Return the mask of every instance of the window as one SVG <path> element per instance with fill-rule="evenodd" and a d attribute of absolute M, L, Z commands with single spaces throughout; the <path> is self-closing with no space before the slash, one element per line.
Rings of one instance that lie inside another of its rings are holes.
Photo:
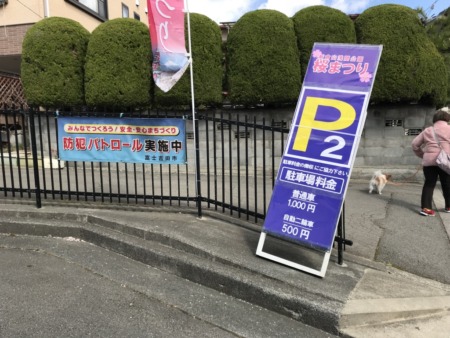
<path fill-rule="evenodd" d="M 140 15 L 135 12 L 134 13 L 134 19 L 135 19 L 139 21 L 140 21 Z"/>
<path fill-rule="evenodd" d="M 403 121 L 400 119 L 389 119 L 385 120 L 385 126 L 388 127 L 399 127 L 403 126 Z"/>
<path fill-rule="evenodd" d="M 222 122 L 218 124 L 217 125 L 217 130 L 229 130 L 230 128 L 230 124 L 227 124 Z"/>
<path fill-rule="evenodd" d="M 422 131 L 422 128 L 412 128 L 410 129 L 405 129 L 405 136 L 415 136 L 419 135 Z"/>
<path fill-rule="evenodd" d="M 287 122 L 283 121 L 272 121 L 271 126 L 277 128 L 287 128 Z"/>
<path fill-rule="evenodd" d="M 107 11 L 107 0 L 66 0 L 64 1 L 68 2 L 84 11 L 93 16 L 105 22 L 108 18 Z"/>
<path fill-rule="evenodd" d="M 128 18 L 129 16 L 129 10 L 128 6 L 127 6 L 123 4 L 122 5 L 122 17 L 124 18 Z"/>
<path fill-rule="evenodd" d="M 234 132 L 236 133 L 234 134 L 236 139 L 239 138 L 248 138 L 246 139 L 250 138 L 250 132 L 242 131 L 238 132 Z"/>
<path fill-rule="evenodd" d="M 92 10 L 96 12 L 98 12 L 98 1 L 96 0 L 79 0 L 79 2 L 87 7 Z"/>

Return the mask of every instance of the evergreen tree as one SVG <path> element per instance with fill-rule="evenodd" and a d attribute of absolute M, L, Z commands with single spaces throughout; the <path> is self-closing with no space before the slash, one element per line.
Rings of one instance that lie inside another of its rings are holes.
<path fill-rule="evenodd" d="M 450 103 L 450 7 L 440 15 L 432 20 L 426 20 L 426 29 L 428 35 L 444 58 L 447 69 L 447 73 L 448 83 L 447 100 L 446 104 L 449 105 Z"/>
<path fill-rule="evenodd" d="M 134 19 L 124 18 L 119 18 L 102 23 L 92 33 L 87 49 L 85 87 L 86 93 L 86 103 L 92 108 L 98 107 L 114 109 L 130 109 L 146 107 L 150 104 L 151 76 L 151 47 L 148 26 Z"/>
<path fill-rule="evenodd" d="M 50 108 L 64 108 L 84 105 L 84 64 L 90 33 L 77 22 L 66 18 L 50 17 L 39 21 L 28 30 L 24 38 L 22 50 L 21 75 L 25 96 L 29 105 L 33 106 L 44 106 Z"/>
<path fill-rule="evenodd" d="M 355 28 L 352 20 L 344 13 L 336 9 L 325 6 L 311 6 L 300 10 L 293 17 L 294 26 L 300 54 L 301 68 L 304 75 L 307 68 L 313 46 L 315 42 L 344 43 L 356 43 L 356 37 Z"/>
<path fill-rule="evenodd" d="M 438 106 L 443 104 L 446 100 L 448 80 L 441 75 L 447 71 L 443 58 L 427 35 L 425 29 L 418 16 L 417 12 L 406 6 L 388 4 L 372 7 L 363 12 L 355 21 L 358 44 L 379 44 L 384 46 L 371 97 L 371 101 L 377 103 L 409 103 L 414 102 Z"/>
<path fill-rule="evenodd" d="M 301 74 L 298 51 L 293 23 L 286 15 L 274 10 L 257 10 L 248 13 L 241 17 L 237 23 L 232 27 L 229 33 L 227 45 L 227 75 L 229 98 L 232 103 L 249 105 L 262 104 L 270 105 L 296 102 L 299 94 L 301 83 Z"/>

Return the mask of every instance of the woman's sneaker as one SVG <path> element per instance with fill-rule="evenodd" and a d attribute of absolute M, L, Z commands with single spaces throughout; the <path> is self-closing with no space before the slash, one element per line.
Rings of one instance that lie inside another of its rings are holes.
<path fill-rule="evenodd" d="M 435 212 L 433 210 L 425 208 L 423 208 L 420 212 L 421 215 L 428 216 L 435 216 Z M 450 210 L 448 211 L 445 212 L 450 212 Z"/>
<path fill-rule="evenodd" d="M 444 212 L 449 213 L 450 213 L 450 208 L 446 208 L 445 207 Z"/>

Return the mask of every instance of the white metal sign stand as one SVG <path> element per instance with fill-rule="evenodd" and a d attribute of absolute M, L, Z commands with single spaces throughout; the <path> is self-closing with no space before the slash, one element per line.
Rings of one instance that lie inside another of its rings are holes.
<path fill-rule="evenodd" d="M 261 231 L 260 238 L 258 244 L 256 253 L 257 255 L 285 265 L 317 276 L 324 277 L 326 272 L 331 254 L 331 251 L 327 251 L 324 256 L 320 270 L 317 270 L 307 266 L 290 261 L 263 251 L 263 247 L 266 239 L 266 233 Z"/>

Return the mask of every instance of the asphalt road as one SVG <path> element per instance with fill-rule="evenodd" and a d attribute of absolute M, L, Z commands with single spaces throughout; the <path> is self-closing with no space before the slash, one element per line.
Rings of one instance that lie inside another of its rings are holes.
<path fill-rule="evenodd" d="M 0 337 L 216 337 L 309 337 L 313 338 L 334 337 L 329 334 L 288 318 L 145 265 L 87 243 L 70 238 L 63 239 L 44 237 L 18 236 L 0 236 Z"/>
<path fill-rule="evenodd" d="M 382 195 L 368 193 L 368 182 L 358 182 L 352 181 L 349 186 L 346 201 L 346 229 L 348 237 L 354 241 L 354 245 L 348 249 L 349 253 L 383 263 L 425 278 L 429 278 L 446 284 L 450 284 L 450 247 L 449 236 L 446 231 L 446 226 L 450 224 L 450 214 L 441 212 L 435 217 L 424 217 L 419 214 L 422 184 L 409 184 L 387 185 Z M 435 211 L 442 211 L 444 207 L 444 202 L 439 184 L 434 193 Z"/>

